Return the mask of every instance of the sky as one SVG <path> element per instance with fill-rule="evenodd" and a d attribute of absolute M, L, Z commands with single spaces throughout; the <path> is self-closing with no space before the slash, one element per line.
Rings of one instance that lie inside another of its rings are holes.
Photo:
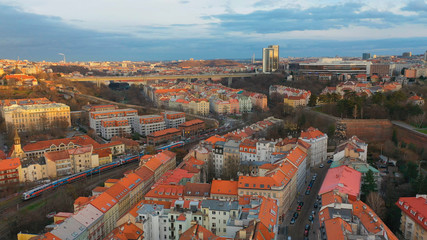
<path fill-rule="evenodd" d="M 193 59 L 250 59 L 254 53 L 257 58 L 261 58 L 262 48 L 271 45 L 280 45 L 280 57 L 297 57 L 360 56 L 364 52 L 379 55 L 399 55 L 403 52 L 410 51 L 414 54 L 423 54 L 427 49 L 427 0 L 238 0 L 71 0 L 0 0 L 0 58 L 15 59 L 19 58 L 35 61 L 60 61 L 63 57 L 57 53 L 64 53 L 68 61 L 120 61 L 124 60 L 139 61 Z"/>

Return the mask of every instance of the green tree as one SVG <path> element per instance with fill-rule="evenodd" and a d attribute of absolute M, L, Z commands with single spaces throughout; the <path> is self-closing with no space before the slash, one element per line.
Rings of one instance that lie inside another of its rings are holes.
<path fill-rule="evenodd" d="M 309 101 L 308 106 L 313 107 L 317 105 L 318 98 L 317 95 L 313 94 L 311 94 Z"/>
<path fill-rule="evenodd" d="M 361 188 L 362 192 L 365 196 L 368 196 L 370 192 L 376 192 L 377 190 L 377 184 L 375 180 L 374 175 L 372 170 L 369 170 L 363 178 L 363 183 Z"/>

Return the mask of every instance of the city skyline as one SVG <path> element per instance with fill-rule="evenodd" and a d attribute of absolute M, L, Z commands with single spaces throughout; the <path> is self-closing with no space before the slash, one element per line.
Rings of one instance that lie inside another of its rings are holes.
<path fill-rule="evenodd" d="M 119 3 L 104 3 L 100 5 L 91 1 L 69 3 L 60 1 L 16 1 L 0 0 L 0 20 L 7 23 L 0 27 L 1 31 L 7 34 L 0 41 L 0 46 L 3 50 L 0 58 L 20 59 L 56 61 L 63 60 L 57 53 L 64 53 L 69 61 L 171 60 L 192 58 L 199 59 L 250 59 L 254 52 L 257 59 L 261 58 L 260 49 L 270 44 L 279 45 L 281 49 L 281 57 L 291 56 L 295 57 L 360 56 L 364 52 L 379 55 L 399 55 L 403 52 L 411 51 L 414 55 L 425 53 L 427 38 L 427 20 L 424 14 L 427 10 L 427 3 L 422 0 L 396 2 L 385 0 L 376 2 L 362 1 L 356 3 L 348 1 L 337 3 L 333 1 L 324 1 L 320 4 L 311 0 L 294 3 L 287 1 L 276 2 L 270 1 L 219 1 L 215 3 L 199 1 L 179 1 L 166 4 L 162 1 L 138 3 L 126 1 Z"/>

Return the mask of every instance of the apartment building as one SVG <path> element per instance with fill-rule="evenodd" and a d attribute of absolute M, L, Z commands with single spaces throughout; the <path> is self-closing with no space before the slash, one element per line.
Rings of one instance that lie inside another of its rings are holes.
<path fill-rule="evenodd" d="M 224 161 L 224 148 L 225 142 L 223 141 L 217 141 L 214 145 L 214 149 L 212 150 L 213 162 L 215 170 L 215 175 L 218 179 L 223 173 Z"/>
<path fill-rule="evenodd" d="M 181 131 L 175 128 L 168 128 L 168 129 L 157 131 L 147 135 L 147 144 L 152 145 L 158 145 L 164 143 L 166 143 L 172 141 L 177 141 L 181 139 Z"/>
<path fill-rule="evenodd" d="M 196 135 L 205 129 L 205 122 L 202 120 L 198 119 L 194 119 L 183 123 L 178 126 L 178 129 L 181 131 L 182 135 L 183 136 L 187 138 L 188 137 Z"/>
<path fill-rule="evenodd" d="M 185 122 L 185 113 L 183 112 L 167 111 L 162 113 L 165 122 L 166 128 L 178 128 L 179 125 Z"/>
<path fill-rule="evenodd" d="M 316 128 L 311 127 L 306 130 L 307 131 L 302 131 L 300 137 L 300 139 L 307 143 L 311 145 L 309 150 L 310 152 L 310 167 L 313 167 L 325 161 L 327 157 L 327 149 L 328 137 L 326 133 L 323 133 Z"/>
<path fill-rule="evenodd" d="M 119 136 L 121 137 L 126 136 L 130 136 L 132 131 L 131 126 L 128 119 L 124 118 L 116 118 L 113 120 L 102 120 L 101 123 L 101 134 L 100 134 L 103 138 L 108 140 L 115 136 Z"/>
<path fill-rule="evenodd" d="M 226 201 L 231 201 L 238 200 L 238 181 L 218 180 L 213 179 L 215 180 L 212 180 L 211 189 L 210 195 L 212 199 L 216 199 Z"/>
<path fill-rule="evenodd" d="M 97 134 L 101 134 L 102 130 L 101 131 L 102 125 L 102 121 L 111 120 L 115 120 L 115 118 L 119 118 L 120 120 L 125 119 L 127 119 L 129 124 L 131 125 L 132 129 L 135 129 L 136 122 L 138 114 L 137 110 L 135 109 L 115 109 L 113 110 L 95 111 L 89 113 L 89 122 L 90 128 L 94 129 Z"/>
<path fill-rule="evenodd" d="M 21 162 L 19 158 L 13 158 L 11 159 L 4 159 L 0 160 L 0 184 L 17 183 L 20 181 L 21 164 Z"/>
<path fill-rule="evenodd" d="M 206 99 L 191 99 L 188 104 L 190 106 L 188 106 L 190 113 L 198 115 L 204 116 L 208 115 L 210 110 L 209 101 Z"/>
<path fill-rule="evenodd" d="M 201 210 L 203 214 L 203 227 L 209 230 L 213 233 L 219 236 L 225 236 L 227 233 L 227 222 L 230 219 L 234 219 L 238 217 L 239 201 L 224 201 L 213 199 L 209 199 L 207 200 L 203 200 L 201 204 Z"/>
<path fill-rule="evenodd" d="M 400 209 L 402 214 L 400 222 L 400 228 L 406 240 L 410 240 L 427 239 L 427 195 L 418 195 L 417 193 L 416 197 L 401 197 L 396 204 Z"/>
<path fill-rule="evenodd" d="M 140 116 L 137 118 L 137 122 L 135 131 L 139 133 L 139 134 L 143 136 L 147 136 L 151 134 L 152 133 L 163 130 L 166 128 L 166 124 L 163 116 L 157 115 L 143 115 L 145 116 Z"/>
<path fill-rule="evenodd" d="M 64 124 L 64 126 L 71 126 L 70 113 L 70 107 L 64 104 L 52 102 L 45 98 L 40 98 L 38 99 L 28 99 L 4 100 L 0 101 L 0 114 L 5 122 L 7 130 L 16 129 L 20 132 L 35 130 L 43 130 L 51 128 L 55 124 Z"/>

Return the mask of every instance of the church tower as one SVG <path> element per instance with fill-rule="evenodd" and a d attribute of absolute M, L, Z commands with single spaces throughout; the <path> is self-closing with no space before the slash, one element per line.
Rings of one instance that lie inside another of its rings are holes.
<path fill-rule="evenodd" d="M 26 155 L 21 146 L 20 138 L 18 132 L 16 128 L 15 129 L 14 143 L 13 147 L 12 152 L 10 157 L 13 158 L 19 157 L 22 160 L 26 159 Z"/>

